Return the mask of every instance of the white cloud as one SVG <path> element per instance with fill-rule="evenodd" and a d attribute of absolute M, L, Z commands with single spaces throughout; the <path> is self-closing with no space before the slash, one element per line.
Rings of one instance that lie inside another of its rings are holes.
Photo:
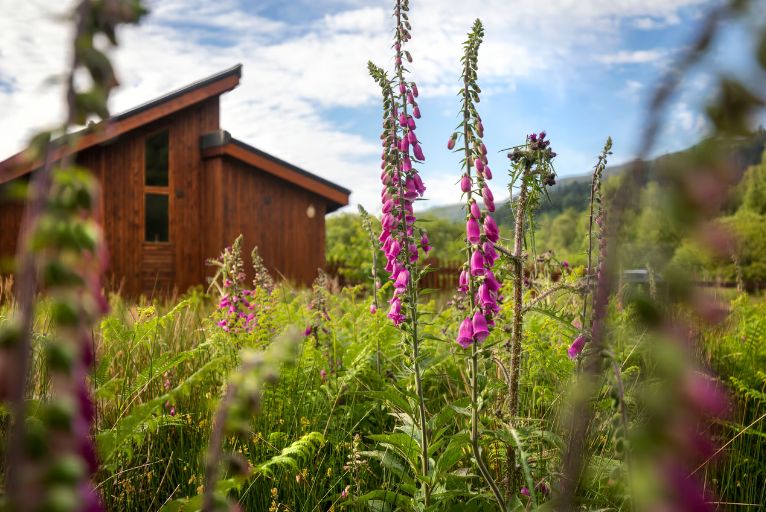
<path fill-rule="evenodd" d="M 648 64 L 646 63 L 660 64 L 668 55 L 668 51 L 664 49 L 654 49 L 652 50 L 620 51 L 599 56 L 598 60 L 603 63 L 609 65 L 632 64 Z"/>
<path fill-rule="evenodd" d="M 153 13 L 142 25 L 121 30 L 122 47 L 116 53 L 116 62 L 123 84 L 112 101 L 113 111 L 120 111 L 240 62 L 244 64 L 242 86 L 222 98 L 222 125 L 236 137 L 354 190 L 354 199 L 372 207 L 378 200 L 378 140 L 366 139 L 332 122 L 327 109 L 350 109 L 377 104 L 378 90 L 366 72 L 367 59 L 389 68 L 392 62 L 390 9 L 370 0 L 328 1 L 336 12 L 297 25 L 245 12 L 239 0 L 151 0 Z M 622 51 L 593 58 L 601 48 L 619 47 L 625 22 L 649 27 L 645 19 L 675 21 L 680 9 L 707 4 L 709 0 L 552 0 L 543 3 L 531 0 L 487 0 L 468 2 L 453 0 L 419 0 L 412 4 L 413 41 L 410 47 L 414 58 L 413 77 L 419 83 L 422 97 L 451 96 L 456 93 L 462 42 L 473 16 L 482 16 L 487 31 L 480 59 L 482 86 L 488 93 L 501 94 L 514 89 L 521 79 L 545 80 L 550 87 L 563 87 L 574 68 L 594 62 L 603 64 L 651 63 L 666 56 L 662 50 Z M 51 18 L 66 11 L 72 0 L 61 5 L 45 0 L 0 0 L 3 18 L 0 22 L 0 133 L 0 159 L 22 148 L 25 139 L 35 130 L 62 119 L 61 88 L 42 85 L 49 76 L 64 71 L 70 29 Z M 426 182 L 434 205 L 452 201 L 450 179 L 426 166 Z M 443 140 L 431 143 L 442 147 Z"/>

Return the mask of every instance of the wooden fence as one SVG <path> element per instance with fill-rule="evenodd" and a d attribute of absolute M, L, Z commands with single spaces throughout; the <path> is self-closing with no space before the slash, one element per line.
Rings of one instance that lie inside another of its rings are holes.
<path fill-rule="evenodd" d="M 418 263 L 421 269 L 427 265 L 429 269 L 423 276 L 420 282 L 420 289 L 452 290 L 457 288 L 459 275 L 461 267 L 461 263 L 453 261 L 443 261 L 433 258 L 429 258 Z M 344 266 L 341 262 L 335 261 L 331 261 L 326 264 L 326 272 L 332 276 L 337 281 L 340 286 L 352 286 L 362 284 L 369 284 L 369 281 L 365 281 L 349 277 L 343 270 L 352 268 Z M 380 278 L 384 283 L 385 275 Z"/>

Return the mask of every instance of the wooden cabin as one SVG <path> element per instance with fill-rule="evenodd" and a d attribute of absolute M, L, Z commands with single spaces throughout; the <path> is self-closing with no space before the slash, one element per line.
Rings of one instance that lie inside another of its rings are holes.
<path fill-rule="evenodd" d="M 101 183 L 101 219 L 111 259 L 107 275 L 111 287 L 131 296 L 176 290 L 183 291 L 194 285 L 204 284 L 211 271 L 205 264 L 206 259 L 216 256 L 241 233 L 244 238 L 246 268 L 251 247 L 256 246 L 272 274 L 308 286 L 325 263 L 325 215 L 348 204 L 350 191 L 240 141 L 221 129 L 219 115 L 221 95 L 239 86 L 242 69 L 239 65 L 115 116 L 84 131 L 74 149 L 76 162 L 90 169 Z M 26 180 L 41 164 L 29 161 L 23 152 L 0 163 L 0 205 L 0 258 L 7 259 L 15 253 L 24 204 L 10 200 L 5 193 L 15 180 Z M 59 147 L 53 157 L 62 158 L 64 150 Z"/>

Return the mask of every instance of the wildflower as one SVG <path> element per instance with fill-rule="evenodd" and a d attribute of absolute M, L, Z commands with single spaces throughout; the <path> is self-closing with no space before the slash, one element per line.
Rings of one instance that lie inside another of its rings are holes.
<path fill-rule="evenodd" d="M 176 415 L 176 411 L 175 406 L 171 406 L 170 411 L 170 416 L 174 416 Z"/>
<path fill-rule="evenodd" d="M 526 487 L 522 487 L 520 491 L 521 494 L 527 497 L 531 497 L 531 494 L 528 488 L 525 486 Z"/>
<path fill-rule="evenodd" d="M 323 383 L 324 382 L 325 382 L 327 377 L 327 373 L 325 369 L 321 369 L 319 373 L 320 373 L 320 377 Z"/>
<path fill-rule="evenodd" d="M 377 311 L 377 307 L 373 302 L 370 306 L 369 310 L 371 314 L 375 315 Z"/>
<path fill-rule="evenodd" d="M 429 242 L 428 234 L 425 232 L 422 233 L 420 242 L 422 250 L 426 253 L 428 253 L 432 248 L 430 245 L 430 240 Z"/>
<path fill-rule="evenodd" d="M 466 270 L 462 270 L 459 276 L 459 283 L 458 290 L 462 293 L 466 293 L 468 290 L 468 278 L 469 280 L 468 274 Z"/>
<path fill-rule="evenodd" d="M 499 238 L 499 234 L 497 225 L 494 220 L 491 216 L 487 215 L 484 220 L 484 232 L 488 239 L 492 242 L 497 242 Z"/>
<path fill-rule="evenodd" d="M 307 337 L 310 335 L 311 335 L 312 331 L 313 330 L 311 325 L 307 325 L 307 326 L 304 331 L 304 336 Z"/>
<path fill-rule="evenodd" d="M 463 176 L 460 183 L 462 192 L 467 193 L 471 191 L 472 187 L 471 178 L 467 175 L 463 175 Z"/>
<path fill-rule="evenodd" d="M 416 143 L 414 144 L 413 145 L 413 153 L 418 160 L 420 161 L 424 161 L 425 159 L 421 146 L 417 143 Z"/>
<path fill-rule="evenodd" d="M 456 141 L 456 134 L 453 134 L 448 141 L 447 148 L 450 150 L 454 149 Z"/>
<path fill-rule="evenodd" d="M 345 499 L 348 498 L 350 489 L 350 487 L 348 484 L 343 490 L 341 493 L 341 499 Z"/>
<path fill-rule="evenodd" d="M 568 355 L 571 359 L 575 359 L 582 351 L 587 340 L 586 339 L 585 335 L 581 334 L 577 336 L 568 349 Z"/>
<path fill-rule="evenodd" d="M 480 230 L 478 222 L 475 217 L 470 217 L 467 222 L 466 227 L 466 236 L 468 241 L 472 244 L 479 244 L 480 240 Z"/>
<path fill-rule="evenodd" d="M 470 208 L 470 212 L 473 217 L 477 219 L 481 218 L 481 211 L 477 203 L 474 201 L 473 203 L 472 201 Z"/>
<path fill-rule="evenodd" d="M 465 318 L 460 325 L 457 339 L 457 343 L 463 348 L 468 348 L 473 342 L 473 326 L 470 318 Z"/>
<path fill-rule="evenodd" d="M 485 259 L 481 251 L 475 250 L 471 257 L 470 268 L 470 272 L 471 276 L 481 276 L 485 275 L 486 271 L 484 267 L 485 263 Z"/>
<path fill-rule="evenodd" d="M 480 343 L 484 341 L 489 334 L 485 315 L 477 311 L 474 315 L 472 320 L 472 324 L 473 334 L 476 341 Z"/>

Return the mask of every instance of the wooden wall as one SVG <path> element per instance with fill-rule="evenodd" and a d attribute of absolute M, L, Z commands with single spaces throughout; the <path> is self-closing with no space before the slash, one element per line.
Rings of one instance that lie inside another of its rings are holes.
<path fill-rule="evenodd" d="M 317 269 L 325 266 L 325 224 L 326 202 L 322 197 L 288 183 L 249 165 L 228 157 L 210 159 L 223 160 L 222 181 L 222 206 L 223 228 L 221 232 L 227 245 L 241 233 L 244 237 L 243 246 L 246 251 L 246 267 L 249 267 L 249 253 L 256 245 L 265 263 L 275 278 L 282 276 L 299 284 L 310 285 L 317 275 Z M 307 213 L 310 205 L 315 212 L 312 218 Z"/>
<path fill-rule="evenodd" d="M 19 230 L 22 221 L 24 205 L 21 201 L 13 199 L 10 194 L 10 190 L 13 186 L 13 182 L 0 185 L 0 274 L 9 274 L 13 271 L 12 266 L 13 258 L 16 252 Z M 26 178 L 18 178 L 22 180 Z"/>

